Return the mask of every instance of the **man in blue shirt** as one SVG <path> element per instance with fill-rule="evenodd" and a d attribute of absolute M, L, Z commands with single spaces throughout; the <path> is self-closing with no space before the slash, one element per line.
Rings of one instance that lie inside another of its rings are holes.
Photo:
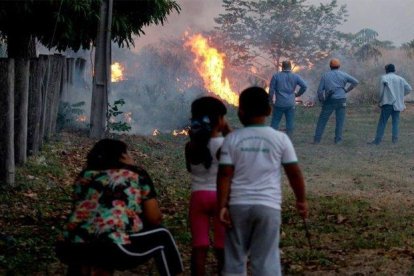
<path fill-rule="evenodd" d="M 271 125 L 274 129 L 278 130 L 282 116 L 285 115 L 286 123 L 286 132 L 291 137 L 293 133 L 294 125 L 295 102 L 295 98 L 300 96 L 307 90 L 307 86 L 304 80 L 298 75 L 291 72 L 291 61 L 282 61 L 282 71 L 273 75 L 270 83 L 269 94 L 269 99 L 273 107 L 273 113 Z M 295 94 L 296 86 L 300 87 L 299 91 Z"/>
<path fill-rule="evenodd" d="M 341 143 L 343 139 L 342 135 L 345 118 L 346 100 L 346 94 L 356 87 L 359 84 L 358 80 L 343 71 L 339 70 L 340 62 L 337 58 L 330 61 L 330 66 L 331 70 L 327 72 L 322 76 L 317 93 L 319 99 L 322 103 L 322 107 L 317 124 L 313 143 L 318 144 L 320 143 L 324 130 L 331 114 L 335 111 L 336 120 L 335 135 L 334 143 L 337 144 Z"/>

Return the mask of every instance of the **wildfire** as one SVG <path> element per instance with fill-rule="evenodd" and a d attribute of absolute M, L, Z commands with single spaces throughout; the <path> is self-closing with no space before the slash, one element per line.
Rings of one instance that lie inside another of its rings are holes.
<path fill-rule="evenodd" d="M 301 70 L 301 66 L 293 64 L 292 65 L 292 72 L 294 72 L 295 73 L 300 71 Z"/>
<path fill-rule="evenodd" d="M 188 136 L 188 134 L 189 130 L 185 129 L 181 130 L 182 131 L 178 130 L 173 130 L 172 135 L 173 133 L 173 136 L 183 135 L 184 136 Z"/>
<path fill-rule="evenodd" d="M 87 116 L 85 115 L 79 115 L 76 119 L 77 122 L 86 122 L 87 118 Z"/>
<path fill-rule="evenodd" d="M 197 70 L 203 79 L 205 88 L 210 92 L 216 95 L 223 100 L 237 107 L 239 95 L 232 90 L 228 79 L 223 77 L 223 71 L 225 67 L 224 63 L 225 57 L 225 53 L 220 53 L 217 49 L 210 46 L 208 40 L 200 34 L 196 34 L 189 37 L 185 44 L 186 47 L 190 47 L 192 52 L 196 55 L 194 62 L 197 67 Z"/>
<path fill-rule="evenodd" d="M 118 82 L 126 79 L 124 77 L 124 72 L 125 68 L 118 62 L 116 62 L 111 65 L 111 82 Z"/>

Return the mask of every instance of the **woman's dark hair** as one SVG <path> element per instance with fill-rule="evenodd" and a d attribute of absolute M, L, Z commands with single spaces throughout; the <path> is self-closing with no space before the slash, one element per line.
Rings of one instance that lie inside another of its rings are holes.
<path fill-rule="evenodd" d="M 240 107 L 239 108 L 243 110 L 246 118 L 261 116 L 267 116 L 271 113 L 271 108 L 269 103 L 268 94 L 263 88 L 259 87 L 250 87 L 244 90 L 243 90 L 239 98 L 239 103 Z"/>
<path fill-rule="evenodd" d="M 87 163 L 86 170 L 101 170 L 121 168 L 125 165 L 119 161 L 122 155 L 127 152 L 127 145 L 123 142 L 119 140 L 111 139 L 103 139 L 98 141 L 89 152 L 87 156 Z"/>
<path fill-rule="evenodd" d="M 212 130 L 219 122 L 219 118 L 225 115 L 227 112 L 225 105 L 217 98 L 207 96 L 194 100 L 191 106 L 191 123 L 189 135 L 190 139 L 188 154 L 189 160 L 191 164 L 198 164 L 202 163 L 207 169 L 211 166 L 212 158 L 210 151 L 207 146 L 211 137 Z"/>

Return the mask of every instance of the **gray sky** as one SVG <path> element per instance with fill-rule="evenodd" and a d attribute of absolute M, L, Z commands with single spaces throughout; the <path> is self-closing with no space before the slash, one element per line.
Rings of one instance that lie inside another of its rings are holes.
<path fill-rule="evenodd" d="M 349 16 L 347 21 L 340 29 L 341 31 L 354 33 L 364 28 L 370 28 L 376 30 L 379 34 L 379 40 L 391 40 L 398 46 L 402 43 L 410 41 L 414 39 L 414 0 L 338 0 L 339 5 L 346 4 Z M 170 38 L 181 35 L 185 30 L 191 30 L 194 32 L 212 29 L 215 24 L 214 19 L 217 15 L 223 11 L 221 6 L 222 0 L 176 0 L 183 9 L 179 15 L 175 14 L 168 16 L 168 21 L 163 27 L 157 26 L 151 27 L 144 29 L 146 35 L 139 38 L 136 42 L 137 49 L 146 44 L 157 42 L 159 38 Z M 309 3 L 316 4 L 329 2 L 329 0 L 308 0 Z"/>

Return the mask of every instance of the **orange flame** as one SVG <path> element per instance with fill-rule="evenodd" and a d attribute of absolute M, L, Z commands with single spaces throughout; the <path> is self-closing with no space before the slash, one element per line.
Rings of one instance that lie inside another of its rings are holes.
<path fill-rule="evenodd" d="M 76 121 L 81 122 L 86 122 L 87 118 L 87 116 L 85 115 L 79 115 L 76 119 Z"/>
<path fill-rule="evenodd" d="M 111 82 L 118 82 L 126 79 L 124 77 L 124 72 L 125 68 L 118 62 L 116 62 L 111 65 Z"/>
<path fill-rule="evenodd" d="M 173 136 L 183 135 L 184 136 L 188 136 L 188 134 L 189 130 L 185 129 L 181 130 L 182 131 L 178 130 L 173 130 L 172 135 L 173 133 Z"/>
<path fill-rule="evenodd" d="M 232 90 L 228 79 L 223 77 L 225 54 L 210 46 L 208 40 L 200 34 L 190 36 L 185 44 L 186 47 L 190 47 L 192 52 L 196 55 L 194 62 L 197 67 L 197 70 L 203 79 L 205 88 L 210 92 L 216 95 L 223 100 L 235 106 L 238 106 L 238 101 L 239 95 Z"/>

